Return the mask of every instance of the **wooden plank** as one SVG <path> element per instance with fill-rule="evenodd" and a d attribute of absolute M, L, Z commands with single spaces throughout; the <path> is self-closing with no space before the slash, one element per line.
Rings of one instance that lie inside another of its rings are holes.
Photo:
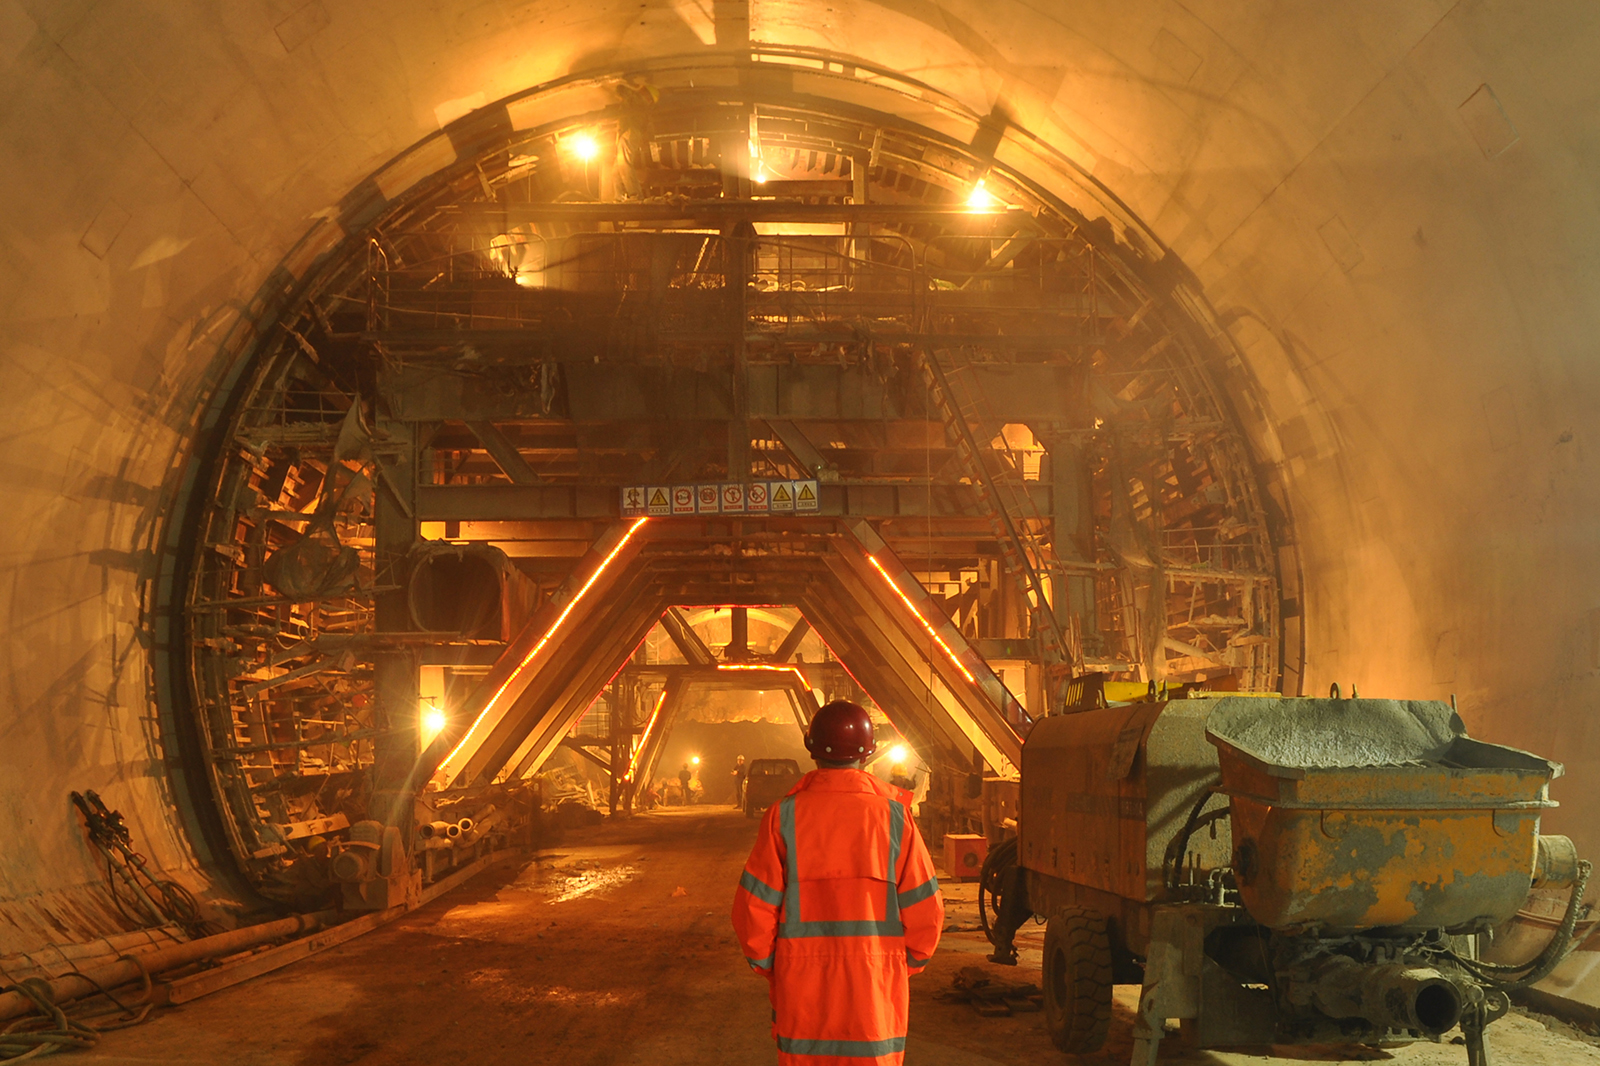
<path fill-rule="evenodd" d="M 158 989 L 164 987 L 163 1001 L 170 1004 L 184 1003 L 278 969 L 364 934 L 428 903 L 482 871 L 518 853 L 503 852 L 481 858 L 422 890 L 415 906 L 400 906 L 362 916 L 310 935 L 183 978 L 157 984 Z"/>

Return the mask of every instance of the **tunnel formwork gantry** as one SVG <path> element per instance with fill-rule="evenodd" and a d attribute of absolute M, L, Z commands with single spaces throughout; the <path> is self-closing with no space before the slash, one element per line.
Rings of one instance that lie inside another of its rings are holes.
<path fill-rule="evenodd" d="M 550 87 L 505 102 L 509 124 L 466 119 L 449 140 L 463 164 L 399 187 L 385 176 L 347 202 L 333 246 L 308 241 L 295 288 L 265 310 L 259 338 L 216 416 L 204 463 L 173 522 L 182 531 L 167 592 L 182 635 L 171 657 L 172 726 L 198 797 L 196 825 L 254 881 L 278 876 L 324 819 L 379 811 L 396 818 L 424 780 L 470 788 L 540 766 L 670 605 L 793 604 L 917 745 L 950 767 L 1009 775 L 1025 722 L 986 663 L 1011 663 L 1033 714 L 1059 706 L 1071 678 L 1097 673 L 1144 681 L 1212 679 L 1261 690 L 1298 682 L 1299 621 L 1281 597 L 1286 521 L 1245 446 L 1203 307 L 1111 229 L 978 145 L 828 91 L 864 92 L 857 74 L 827 67 L 801 91 L 752 78 L 710 89 L 670 61 L 629 77 Z M 804 483 L 816 496 L 810 514 L 652 520 L 627 542 L 625 489 Z M 545 648 L 512 643 L 574 593 L 618 544 L 604 596 L 582 595 Z M 422 748 L 417 670 L 445 671 L 447 737 Z M 448 568 L 480 570 L 484 604 L 448 603 Z M 927 94 L 880 71 L 867 95 L 884 103 Z M 572 150 L 578 135 L 605 147 L 593 165 Z M 968 202 L 980 180 L 993 202 Z"/>
<path fill-rule="evenodd" d="M 634 654 L 646 633 L 678 606 L 791 603 L 929 764 L 970 772 L 975 758 L 994 776 L 1014 776 L 1027 713 L 955 627 L 935 611 L 913 575 L 867 525 L 820 519 L 740 519 L 737 535 L 728 521 L 645 518 L 613 526 L 574 573 L 572 589 L 537 612 L 461 707 L 458 729 L 442 732 L 433 750 L 446 752 L 435 779 L 441 786 L 476 787 L 506 776 L 520 778 L 537 770 Z M 771 660 L 693 663 L 701 669 L 784 668 L 800 678 L 828 664 L 797 665 L 775 657 Z M 761 579 L 761 559 L 782 568 Z M 719 559 L 722 574 L 693 565 Z"/>

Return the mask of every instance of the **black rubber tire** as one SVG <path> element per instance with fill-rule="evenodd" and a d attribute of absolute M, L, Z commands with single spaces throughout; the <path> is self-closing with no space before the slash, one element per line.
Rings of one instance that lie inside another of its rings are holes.
<path fill-rule="evenodd" d="M 1069 908 L 1050 917 L 1046 928 L 1042 982 L 1046 1026 L 1053 1043 L 1060 1051 L 1076 1055 L 1099 1052 L 1106 1039 L 1112 1011 L 1113 963 L 1107 920 L 1098 912 L 1083 908 Z"/>

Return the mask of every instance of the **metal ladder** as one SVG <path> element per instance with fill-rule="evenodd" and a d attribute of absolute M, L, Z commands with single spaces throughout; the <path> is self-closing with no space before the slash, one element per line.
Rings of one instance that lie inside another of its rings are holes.
<path fill-rule="evenodd" d="M 936 350 L 924 348 L 923 370 L 930 397 L 954 441 L 959 458 L 990 521 L 1008 575 L 1020 585 L 1027 599 L 1032 628 L 1047 675 L 1052 707 L 1081 659 L 1073 633 L 1057 617 L 1046 594 L 1045 582 L 1059 567 L 1052 548 L 1041 535 L 1047 526 L 1023 480 L 1022 457 L 1005 445 L 1003 450 L 980 446 L 972 432 L 971 424 L 990 425 L 995 421 L 988 410 L 979 382 L 972 380 L 968 364 L 955 359 L 947 370 Z"/>

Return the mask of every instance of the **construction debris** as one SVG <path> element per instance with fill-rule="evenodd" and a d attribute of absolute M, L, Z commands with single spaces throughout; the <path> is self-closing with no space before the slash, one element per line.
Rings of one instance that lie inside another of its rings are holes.
<path fill-rule="evenodd" d="M 1042 1010 L 1042 992 L 1038 985 L 999 980 L 980 967 L 968 966 L 961 969 L 952 980 L 951 989 L 937 994 L 936 998 L 946 1001 L 968 1003 L 980 1016 L 991 1017 L 1009 1016 L 1013 1014 L 1038 1012 Z"/>

